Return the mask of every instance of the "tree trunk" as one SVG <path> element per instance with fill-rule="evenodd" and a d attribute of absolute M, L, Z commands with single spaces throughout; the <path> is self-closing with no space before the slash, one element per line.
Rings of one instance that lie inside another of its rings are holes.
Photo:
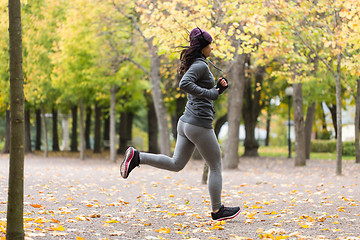
<path fill-rule="evenodd" d="M 87 149 L 91 149 L 90 135 L 91 129 L 91 122 L 92 110 L 91 106 L 88 106 L 86 109 L 86 116 L 85 133 L 85 148 Z"/>
<path fill-rule="evenodd" d="M 44 142 L 44 156 L 47 157 L 48 157 L 48 143 L 47 132 L 46 119 L 45 112 L 45 108 L 43 105 L 41 109 L 42 113 L 41 115 L 42 123 L 43 134 Z"/>
<path fill-rule="evenodd" d="M 218 136 L 222 126 L 226 123 L 227 119 L 227 114 L 226 114 L 222 116 L 215 122 L 214 131 L 217 138 L 218 140 Z M 209 168 L 205 161 L 203 170 L 202 179 L 201 183 L 203 184 L 207 184 L 209 169 Z"/>
<path fill-rule="evenodd" d="M 40 151 L 41 149 L 41 137 L 42 133 L 41 128 L 41 110 L 39 109 L 34 110 L 36 111 L 36 137 L 35 150 Z"/>
<path fill-rule="evenodd" d="M 72 114 L 72 127 L 71 144 L 71 152 L 77 152 L 78 150 L 77 130 L 77 105 L 76 105 L 71 108 Z"/>
<path fill-rule="evenodd" d="M 61 149 L 64 151 L 68 151 L 70 150 L 69 139 L 69 118 L 68 114 L 63 114 L 62 116 L 61 114 L 62 124 L 62 145 Z"/>
<path fill-rule="evenodd" d="M 152 99 L 149 99 L 147 100 L 148 112 L 147 116 L 148 120 L 148 134 L 149 150 L 147 150 L 151 153 L 155 153 L 155 154 L 159 153 L 159 147 L 157 133 L 158 135 L 158 124 L 156 115 L 155 111 L 155 107 Z"/>
<path fill-rule="evenodd" d="M 239 161 L 239 156 L 238 152 L 239 148 L 239 128 L 241 119 L 241 115 L 243 102 L 243 97 L 245 77 L 245 63 L 247 59 L 247 54 L 243 54 L 236 56 L 234 65 L 233 65 L 231 73 L 231 79 L 229 83 L 228 94 L 228 134 L 225 153 L 224 158 L 224 167 L 228 169 L 233 169 L 237 168 Z"/>
<path fill-rule="evenodd" d="M 270 130 L 271 116 L 271 112 L 268 108 L 268 112 L 267 112 L 268 114 L 266 122 L 266 133 L 265 146 L 269 146 L 270 138 Z"/>
<path fill-rule="evenodd" d="M 311 141 L 312 132 L 314 119 L 315 113 L 315 107 L 316 105 L 314 101 L 312 104 L 308 106 L 306 119 L 305 122 L 305 135 L 304 133 L 305 139 L 305 155 L 306 159 L 310 159 Z"/>
<path fill-rule="evenodd" d="M 170 156 L 171 152 L 170 151 L 170 139 L 168 123 L 167 118 L 167 111 L 165 105 L 163 101 L 163 96 L 161 91 L 160 60 L 158 55 L 156 46 L 153 46 L 152 39 L 148 41 L 149 47 L 151 54 L 151 66 L 150 81 L 152 90 L 152 94 L 155 107 L 155 110 L 158 122 L 158 126 L 160 135 L 160 152 L 165 155 Z"/>
<path fill-rule="evenodd" d="M 107 108 L 106 111 L 104 121 L 104 140 L 103 138 L 104 144 L 104 150 L 106 150 L 110 149 L 110 120 L 109 111 Z"/>
<path fill-rule="evenodd" d="M 97 103 L 95 105 L 95 120 L 94 137 L 94 148 L 93 152 L 96 153 L 100 153 L 101 151 L 101 144 L 100 146 L 101 140 L 101 118 L 102 110 L 101 106 Z"/>
<path fill-rule="evenodd" d="M 25 153 L 30 153 L 32 151 L 31 146 L 31 141 L 30 120 L 30 110 L 28 109 L 26 109 L 24 113 L 25 113 L 25 145 Z"/>
<path fill-rule="evenodd" d="M 329 133 L 327 129 L 326 117 L 325 115 L 324 108 L 323 104 L 325 103 L 321 102 L 320 107 L 321 105 L 321 114 L 322 130 L 322 135 L 321 139 L 324 139 L 324 135 L 329 136 Z"/>
<path fill-rule="evenodd" d="M 128 112 L 124 112 L 120 114 L 119 138 L 119 146 L 118 153 L 121 154 L 125 152 L 126 150 L 130 145 L 129 143 L 132 139 L 132 131 L 133 115 L 135 114 Z"/>
<path fill-rule="evenodd" d="M 334 127 L 335 132 L 335 136 L 336 140 L 338 138 L 338 134 L 337 119 L 337 105 L 332 105 L 328 106 L 328 107 L 330 111 L 332 120 Z"/>
<path fill-rule="evenodd" d="M 10 137 L 11 139 L 10 132 L 10 124 L 11 126 L 10 121 L 11 121 L 10 118 L 10 111 L 8 110 L 6 110 L 6 125 L 5 140 L 5 144 L 2 150 L 2 153 L 9 153 L 10 151 Z"/>
<path fill-rule="evenodd" d="M 293 101 L 294 114 L 295 134 L 295 166 L 305 166 L 306 164 L 305 151 L 305 142 L 304 127 L 303 106 L 302 85 L 301 83 L 296 83 L 294 84 L 293 85 L 294 92 Z"/>
<path fill-rule="evenodd" d="M 81 160 L 85 160 L 85 139 L 84 122 L 84 108 L 83 99 L 81 99 L 79 100 L 80 118 L 80 137 L 80 158 Z"/>
<path fill-rule="evenodd" d="M 260 104 L 261 98 L 261 88 L 265 72 L 265 67 L 258 67 L 256 70 L 254 90 L 253 92 L 252 87 L 253 89 L 251 78 L 245 78 L 245 83 L 244 100 L 242 112 L 245 127 L 245 131 L 246 135 L 244 143 L 245 149 L 244 156 L 248 156 L 255 157 L 259 156 L 258 153 L 259 144 L 255 137 L 255 130 L 259 114 L 262 107 Z"/>
<path fill-rule="evenodd" d="M 337 73 L 335 77 L 336 83 L 336 106 L 337 112 L 336 110 L 337 124 L 337 159 L 336 174 L 338 175 L 342 175 L 342 114 L 341 93 L 341 54 L 338 54 L 337 59 Z"/>
<path fill-rule="evenodd" d="M 55 151 L 60 151 L 59 145 L 58 128 L 58 112 L 56 108 L 54 106 L 52 109 L 52 121 L 53 139 L 52 150 Z"/>
<path fill-rule="evenodd" d="M 114 162 L 116 162 L 116 108 L 115 110 L 116 104 L 116 95 L 119 89 L 118 86 L 114 85 L 111 87 L 110 94 L 110 160 Z"/>
<path fill-rule="evenodd" d="M 360 78 L 358 78 L 357 81 L 357 88 L 356 101 L 356 105 L 355 122 L 355 139 L 356 157 L 356 163 L 360 163 L 360 153 L 359 138 L 359 134 L 360 116 Z"/>
<path fill-rule="evenodd" d="M 24 121 L 24 94 L 23 83 L 22 60 L 22 41 L 21 18 L 21 4 L 19 0 L 13 0 L 8 2 L 9 16 L 9 52 L 10 92 L 10 136 L 11 134 L 10 147 L 9 174 L 7 213 L 6 239 L 10 240 L 17 239 L 24 239 L 23 209 L 24 197 Z"/>

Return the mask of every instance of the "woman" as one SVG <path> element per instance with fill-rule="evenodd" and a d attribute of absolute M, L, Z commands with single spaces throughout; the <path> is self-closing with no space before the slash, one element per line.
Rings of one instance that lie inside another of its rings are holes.
<path fill-rule="evenodd" d="M 123 162 L 120 167 L 120 173 L 123 178 L 127 178 L 132 170 L 140 164 L 144 164 L 159 168 L 177 172 L 183 169 L 189 160 L 195 148 L 196 147 L 209 166 L 210 172 L 208 187 L 211 200 L 212 210 L 212 220 L 224 220 L 236 217 L 241 212 L 239 207 L 228 208 L 221 204 L 222 178 L 222 172 L 221 153 L 218 141 L 214 132 L 212 124 L 215 111 L 212 103 L 228 86 L 226 78 L 220 78 L 215 86 L 214 77 L 210 71 L 206 60 L 210 55 L 213 49 L 211 45 L 213 39 L 209 33 L 198 28 L 194 28 L 189 34 L 190 45 L 182 50 L 180 57 L 180 73 L 184 74 L 179 85 L 180 89 L 186 92 L 188 100 L 183 114 L 178 121 L 177 130 L 177 140 L 173 157 L 171 158 L 161 154 L 153 154 L 140 152 L 132 147 L 127 148 Z"/>

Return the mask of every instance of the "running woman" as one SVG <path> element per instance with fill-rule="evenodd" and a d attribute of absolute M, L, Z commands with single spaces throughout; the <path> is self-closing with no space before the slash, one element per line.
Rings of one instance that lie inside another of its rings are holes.
<path fill-rule="evenodd" d="M 172 158 L 162 154 L 155 154 L 140 152 L 132 147 L 129 147 L 126 151 L 124 159 L 121 164 L 120 169 L 121 176 L 126 179 L 134 168 L 142 164 L 149 165 L 158 168 L 177 172 L 183 169 L 191 157 L 196 147 L 206 162 L 209 167 L 210 171 L 208 186 L 212 207 L 212 211 L 211 215 L 213 220 L 225 220 L 235 218 L 240 212 L 240 207 L 224 207 L 221 201 L 222 183 L 222 165 L 221 152 L 219 144 L 213 129 L 213 118 L 215 113 L 213 105 L 213 101 L 217 99 L 219 95 L 225 91 L 228 86 L 228 81 L 224 78 L 219 78 L 216 85 L 213 75 L 210 71 L 206 59 L 211 56 L 213 38 L 209 33 L 199 28 L 194 28 L 189 35 L 190 46 L 184 46 L 180 56 L 180 62 L 179 71 L 183 76 L 179 84 L 179 88 L 187 93 L 187 103 L 183 114 L 178 121 L 177 130 L 177 140 L 173 156 Z"/>

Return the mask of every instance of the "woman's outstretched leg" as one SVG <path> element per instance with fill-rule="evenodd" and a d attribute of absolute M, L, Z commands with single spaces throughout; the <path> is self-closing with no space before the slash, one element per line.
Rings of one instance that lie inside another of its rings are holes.
<path fill-rule="evenodd" d="M 193 143 L 191 142 L 185 137 L 180 134 L 177 135 L 177 140 L 175 148 L 173 157 L 171 158 L 167 156 L 162 154 L 140 153 L 140 164 L 144 164 L 152 166 L 158 168 L 177 172 L 183 169 L 190 159 L 195 147 Z"/>
<path fill-rule="evenodd" d="M 125 156 L 120 168 L 120 173 L 123 178 L 127 178 L 131 171 L 137 166 L 144 164 L 152 166 L 158 168 L 177 172 L 183 169 L 188 162 L 191 157 L 192 153 L 194 152 L 195 146 L 184 134 L 184 128 L 186 124 L 180 120 L 177 127 L 178 135 L 173 157 L 172 158 L 162 154 L 153 154 L 149 153 L 141 152 L 131 147 L 126 151 Z"/>

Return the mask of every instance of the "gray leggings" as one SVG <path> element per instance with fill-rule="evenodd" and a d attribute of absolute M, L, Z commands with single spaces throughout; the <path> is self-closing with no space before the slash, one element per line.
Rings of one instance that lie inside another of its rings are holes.
<path fill-rule="evenodd" d="M 177 130 L 178 131 L 176 144 L 173 157 L 171 158 L 165 155 L 160 154 L 140 153 L 140 163 L 163 169 L 177 172 L 183 169 L 188 162 L 194 151 L 195 147 L 197 148 L 199 152 L 205 160 L 210 169 L 210 173 L 208 185 L 213 212 L 221 207 L 222 176 L 222 172 L 221 153 L 218 141 L 213 129 L 209 129 L 193 125 L 179 120 Z"/>

